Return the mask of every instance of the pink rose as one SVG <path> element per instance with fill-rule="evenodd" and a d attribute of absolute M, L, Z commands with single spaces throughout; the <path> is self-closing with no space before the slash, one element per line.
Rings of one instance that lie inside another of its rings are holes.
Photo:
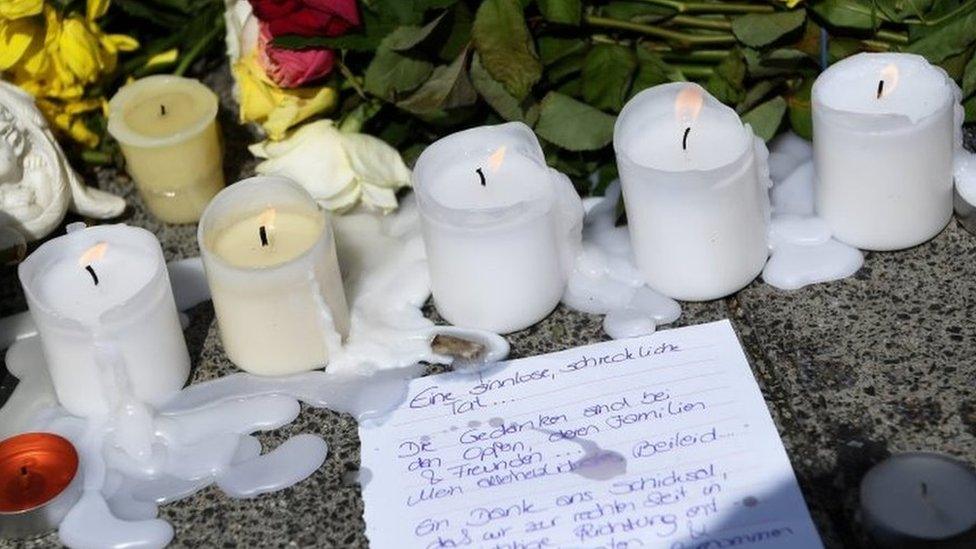
<path fill-rule="evenodd" d="M 284 88 L 291 88 L 298 87 L 308 82 L 324 77 L 332 71 L 335 61 L 335 53 L 332 49 L 318 48 L 311 48 L 299 50 L 292 50 L 275 47 L 271 43 L 273 35 L 269 29 L 267 24 L 262 21 L 260 25 L 260 30 L 258 48 L 258 61 L 267 74 L 277 86 Z"/>
<path fill-rule="evenodd" d="M 359 25 L 360 21 L 355 0 L 250 0 L 255 14 L 261 21 L 266 23 L 272 35 L 276 37 L 291 34 L 307 36 L 338 36 L 344 34 L 351 28 Z"/>

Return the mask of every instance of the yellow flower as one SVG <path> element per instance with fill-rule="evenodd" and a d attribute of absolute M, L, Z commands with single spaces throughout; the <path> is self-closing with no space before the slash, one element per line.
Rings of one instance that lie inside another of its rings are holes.
<path fill-rule="evenodd" d="M 281 140 L 289 128 L 310 117 L 334 107 L 337 99 L 336 89 L 328 87 L 312 87 L 289 89 L 278 88 L 267 77 L 263 69 L 258 64 L 255 51 L 238 60 L 233 67 L 233 72 L 240 90 L 240 118 L 242 122 L 255 122 L 261 124 L 271 140 Z"/>
<path fill-rule="evenodd" d="M 62 16 L 58 10 L 40 0 L 0 0 L 0 71 L 6 72 L 5 77 L 34 96 L 40 109 L 53 126 L 73 139 L 88 146 L 96 145 L 99 138 L 84 125 L 84 116 L 102 107 L 105 98 L 85 96 L 88 89 L 116 70 L 119 52 L 130 51 L 138 47 L 137 41 L 129 36 L 103 33 L 96 20 L 105 14 L 109 6 L 109 0 L 88 0 L 85 13 Z M 24 14 L 15 19 L 10 13 Z"/>
<path fill-rule="evenodd" d="M 0 0 L 0 18 L 14 20 L 39 14 L 43 6 L 43 0 Z"/>

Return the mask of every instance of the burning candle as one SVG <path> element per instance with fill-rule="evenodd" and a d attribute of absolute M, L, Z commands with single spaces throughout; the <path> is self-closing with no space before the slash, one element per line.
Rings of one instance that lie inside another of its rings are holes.
<path fill-rule="evenodd" d="M 218 99 L 214 93 L 198 81 L 169 75 L 157 75 L 141 79 L 122 88 L 111 100 L 108 130 L 119 143 L 126 160 L 127 171 L 131 174 L 149 210 L 161 220 L 173 223 L 196 222 L 209 202 L 224 185 L 222 166 L 222 149 L 215 119 L 218 109 Z"/>
<path fill-rule="evenodd" d="M 249 372 L 261 375 L 285 375 L 325 367 L 331 354 L 338 351 L 349 328 L 349 315 L 339 270 L 333 233 L 326 215 L 303 188 L 290 180 L 279 177 L 254 177 L 234 184 L 220 193 L 206 210 L 198 229 L 198 239 L 225 351 L 236 365 Z"/>
<path fill-rule="evenodd" d="M 11 539 L 34 537 L 54 530 L 81 495 L 78 453 L 69 441 L 57 435 L 46 433 L 25 433 L 3 440 L 0 444 L 0 537 Z"/>
<path fill-rule="evenodd" d="M 951 457 L 934 453 L 912 452 L 892 456 L 869 470 L 862 481 L 860 488 L 862 518 L 866 528 L 882 547 L 920 547 L 943 541 L 955 541 L 941 546 L 950 547 L 971 547 L 976 539 L 976 472 L 970 466 Z"/>
<path fill-rule="evenodd" d="M 956 136 L 962 122 L 958 88 L 942 69 L 929 64 L 923 57 L 910 54 L 873 54 L 863 53 L 838 62 L 823 73 L 815 82 L 812 93 L 817 212 L 830 226 L 836 238 L 851 245 L 870 250 L 892 250 L 906 248 L 922 243 L 939 233 L 951 219 L 953 202 L 953 158 Z"/>
<path fill-rule="evenodd" d="M 675 83 L 652 87 L 635 96 L 624 108 L 615 124 L 614 143 L 635 258 L 646 284 L 672 298 L 699 301 L 719 298 L 741 289 L 759 274 L 768 256 L 767 233 L 769 219 L 768 184 L 765 147 L 731 109 L 718 101 L 695 83 Z"/>
<path fill-rule="evenodd" d="M 71 414 L 90 416 L 108 412 L 126 394 L 153 405 L 159 405 L 183 386 L 189 376 L 190 360 L 183 336 L 163 254 L 159 243 L 153 234 L 140 228 L 123 225 L 105 225 L 88 228 L 76 223 L 68 227 L 68 234 L 45 242 L 19 266 L 19 275 L 31 313 L 41 338 L 44 356 L 60 402 Z"/>
<path fill-rule="evenodd" d="M 425 150 L 416 163 L 413 178 L 421 214 L 423 236 L 428 258 L 434 303 L 440 315 L 455 325 L 506 333 L 528 327 L 548 315 L 560 301 L 580 239 L 583 205 L 568 179 L 546 166 L 544 155 L 533 132 L 522 123 L 513 123 L 464 130 L 439 140 Z"/>

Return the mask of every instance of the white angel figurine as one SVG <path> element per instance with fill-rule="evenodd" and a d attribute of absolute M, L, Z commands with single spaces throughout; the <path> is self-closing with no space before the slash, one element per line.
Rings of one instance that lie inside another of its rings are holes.
<path fill-rule="evenodd" d="M 85 186 L 76 172 L 72 169 L 31 96 L 14 85 L 0 81 L 0 231 L 7 233 L 6 241 L 12 232 L 18 233 L 27 241 L 37 240 L 49 234 L 61 223 L 68 209 L 85 216 L 100 219 L 115 217 L 125 209 L 125 201 L 121 198 L 103 191 Z"/>

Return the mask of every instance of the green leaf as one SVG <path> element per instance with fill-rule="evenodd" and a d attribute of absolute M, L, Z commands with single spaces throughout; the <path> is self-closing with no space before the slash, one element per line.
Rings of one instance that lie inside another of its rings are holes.
<path fill-rule="evenodd" d="M 542 66 L 535 53 L 531 34 L 526 26 L 522 8 L 517 0 L 486 0 L 479 7 L 476 13 L 472 34 L 474 44 L 486 69 L 492 77 L 502 83 L 509 92 L 518 99 L 526 97 L 533 86 L 542 76 Z"/>
<path fill-rule="evenodd" d="M 471 36 L 471 32 L 473 21 L 473 15 L 471 11 L 465 3 L 457 3 L 449 12 L 449 30 L 445 33 L 446 37 L 437 56 L 446 61 L 453 59 L 469 46 Z"/>
<path fill-rule="evenodd" d="M 508 121 L 525 121 L 524 115 L 520 101 L 511 95 L 502 84 L 493 79 L 481 63 L 479 55 L 475 54 L 471 66 L 471 77 L 474 87 L 499 116 Z"/>
<path fill-rule="evenodd" d="M 414 26 L 405 26 L 397 28 L 394 32 L 390 34 L 384 42 L 386 47 L 394 51 L 404 51 L 409 50 L 418 45 L 431 35 L 444 18 L 446 11 L 439 16 L 427 24 L 422 27 Z"/>
<path fill-rule="evenodd" d="M 777 12 L 763 14 L 748 14 L 735 18 L 732 23 L 732 31 L 740 42 L 752 47 L 760 47 L 770 44 L 801 27 L 806 19 L 806 12 L 802 9 Z"/>
<path fill-rule="evenodd" d="M 873 31 L 880 25 L 881 21 L 874 9 L 866 0 L 824 0 L 811 5 L 810 9 L 828 25 L 834 28 Z"/>
<path fill-rule="evenodd" d="M 774 137 L 782 121 L 787 109 L 787 104 L 786 100 L 778 96 L 759 105 L 742 116 L 743 122 L 751 125 L 754 133 L 765 141 L 767 141 Z"/>
<path fill-rule="evenodd" d="M 683 79 L 680 74 L 664 62 L 658 54 L 643 47 L 638 47 L 637 52 L 638 67 L 631 86 L 630 97 L 632 97 L 643 90 L 657 85 L 674 81 L 678 81 Z"/>
<path fill-rule="evenodd" d="M 612 142 L 615 118 L 591 106 L 559 93 L 550 91 L 542 100 L 539 119 L 535 129 L 536 133 L 545 140 L 567 150 L 576 151 L 599 150 Z"/>
<path fill-rule="evenodd" d="M 582 70 L 582 96 L 586 102 L 598 108 L 619 111 L 622 106 L 629 88 L 632 77 L 637 66 L 636 56 L 630 48 L 615 44 L 597 44 L 588 53 L 583 63 Z"/>
<path fill-rule="evenodd" d="M 923 19 L 927 17 L 927 13 L 932 6 L 934 0 L 874 0 L 875 4 L 882 13 L 888 18 L 896 22 L 900 22 L 910 17 L 920 18 Z"/>
<path fill-rule="evenodd" d="M 976 92 L 976 53 L 974 53 L 973 57 L 970 59 L 965 68 L 964 75 L 962 81 L 962 91 L 963 97 L 967 97 L 975 92 Z"/>
<path fill-rule="evenodd" d="M 976 11 L 971 11 L 961 17 L 952 18 L 928 34 L 908 46 L 907 51 L 923 55 L 932 63 L 939 63 L 950 57 L 966 50 L 976 39 Z"/>
<path fill-rule="evenodd" d="M 561 60 L 571 55 L 583 52 L 586 48 L 586 42 L 575 38 L 563 38 L 551 36 L 543 36 L 539 38 L 539 53 L 542 63 L 548 66 Z"/>
<path fill-rule="evenodd" d="M 813 135 L 811 103 L 811 92 L 814 78 L 807 78 L 795 92 L 788 97 L 789 118 L 791 126 L 794 132 L 806 139 L 811 140 Z"/>
<path fill-rule="evenodd" d="M 741 114 L 750 110 L 761 102 L 774 90 L 783 83 L 782 79 L 776 78 L 772 79 L 759 80 L 755 85 L 748 89 L 742 101 L 736 107 L 736 111 Z"/>
<path fill-rule="evenodd" d="M 746 74 L 746 62 L 741 50 L 736 48 L 720 63 L 715 68 L 714 73 L 707 81 L 705 85 L 706 89 L 721 102 L 734 105 L 740 102 L 745 96 L 744 82 Z"/>
<path fill-rule="evenodd" d="M 477 93 L 470 80 L 466 69 L 467 63 L 468 51 L 464 50 L 450 65 L 440 66 L 434 70 L 430 79 L 423 83 L 420 88 L 404 100 L 397 103 L 398 107 L 416 114 L 422 114 L 472 105 L 477 102 Z"/>
<path fill-rule="evenodd" d="M 976 95 L 963 102 L 963 105 L 965 113 L 965 122 L 969 123 L 976 122 Z"/>
<path fill-rule="evenodd" d="M 366 70 L 364 80 L 364 88 L 370 93 L 387 100 L 394 101 L 403 94 L 419 87 L 430 75 L 433 70 L 433 65 L 427 61 L 411 57 L 400 52 L 393 51 L 386 46 L 386 40 L 383 41 Z"/>
<path fill-rule="evenodd" d="M 580 21 L 582 8 L 580 0 L 537 0 L 538 7 L 544 18 L 550 22 L 571 25 L 579 25 Z"/>

